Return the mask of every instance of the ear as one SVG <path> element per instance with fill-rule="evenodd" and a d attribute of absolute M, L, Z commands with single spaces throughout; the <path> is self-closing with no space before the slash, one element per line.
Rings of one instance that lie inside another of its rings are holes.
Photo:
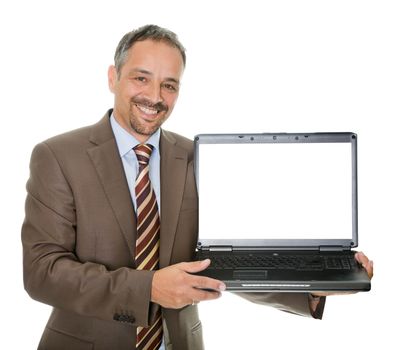
<path fill-rule="evenodd" d="M 108 69 L 108 82 L 109 88 L 112 93 L 114 93 L 115 89 L 115 87 L 117 79 L 117 72 L 115 66 L 111 65 Z"/>

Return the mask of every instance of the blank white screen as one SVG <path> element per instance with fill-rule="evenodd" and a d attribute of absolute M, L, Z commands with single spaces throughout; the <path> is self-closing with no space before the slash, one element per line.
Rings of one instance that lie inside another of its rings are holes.
<path fill-rule="evenodd" d="M 250 144 L 199 144 L 199 238 L 204 239 L 352 239 L 352 163 L 350 143 L 278 143 Z"/>

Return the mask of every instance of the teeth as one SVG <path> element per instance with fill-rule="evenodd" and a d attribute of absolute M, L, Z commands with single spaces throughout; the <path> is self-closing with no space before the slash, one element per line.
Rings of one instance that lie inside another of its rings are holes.
<path fill-rule="evenodd" d="M 158 110 L 152 109 L 147 108 L 143 106 L 137 105 L 138 108 L 143 112 L 147 114 L 153 115 L 158 113 Z"/>

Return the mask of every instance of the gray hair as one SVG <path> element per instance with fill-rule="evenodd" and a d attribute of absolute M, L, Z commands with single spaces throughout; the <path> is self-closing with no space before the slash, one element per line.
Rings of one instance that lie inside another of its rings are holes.
<path fill-rule="evenodd" d="M 184 46 L 180 42 L 176 34 L 168 29 L 162 28 L 156 25 L 146 25 L 125 34 L 120 41 L 116 49 L 114 59 L 116 70 L 119 78 L 120 76 L 121 69 L 125 62 L 126 62 L 128 50 L 138 41 L 143 41 L 148 39 L 156 41 L 160 41 L 178 49 L 180 51 L 183 61 L 184 67 L 186 63 L 186 55 Z"/>

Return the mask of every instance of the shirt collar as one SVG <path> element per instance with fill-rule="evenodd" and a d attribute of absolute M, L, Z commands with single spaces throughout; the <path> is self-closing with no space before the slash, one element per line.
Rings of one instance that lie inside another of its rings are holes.
<path fill-rule="evenodd" d="M 111 127 L 115 136 L 120 156 L 120 157 L 124 157 L 128 153 L 132 151 L 132 149 L 140 143 L 136 138 L 125 130 L 116 120 L 113 113 L 110 118 Z M 150 136 L 146 143 L 152 145 L 159 155 L 160 128 Z"/>

